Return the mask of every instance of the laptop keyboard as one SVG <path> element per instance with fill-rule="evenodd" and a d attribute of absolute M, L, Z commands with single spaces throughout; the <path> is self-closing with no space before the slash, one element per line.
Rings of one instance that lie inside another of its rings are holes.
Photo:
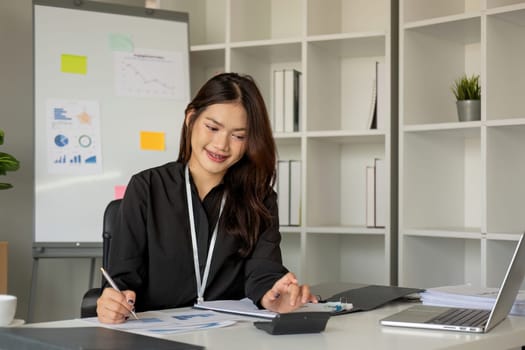
<path fill-rule="evenodd" d="M 426 322 L 426 323 L 437 324 L 450 325 L 465 326 L 476 327 L 483 326 L 486 322 L 489 316 L 490 312 L 489 310 L 463 309 L 459 308 L 459 309 L 454 308 L 447 311 L 441 314 Z"/>

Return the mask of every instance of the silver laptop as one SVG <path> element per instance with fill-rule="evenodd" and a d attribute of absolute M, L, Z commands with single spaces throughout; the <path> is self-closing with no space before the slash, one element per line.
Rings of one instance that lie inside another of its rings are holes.
<path fill-rule="evenodd" d="M 442 307 L 426 305 L 418 305 L 414 306 L 385 318 L 380 321 L 381 325 L 390 326 L 432 329 L 447 330 L 478 333 L 486 333 L 495 326 L 507 317 L 512 307 L 525 276 L 525 234 L 522 234 L 517 246 L 494 304 L 492 310 L 465 309 L 454 307 Z"/>

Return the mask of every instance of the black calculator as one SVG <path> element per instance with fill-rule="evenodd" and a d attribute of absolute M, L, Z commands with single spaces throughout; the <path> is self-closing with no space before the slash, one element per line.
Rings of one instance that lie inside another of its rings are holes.
<path fill-rule="evenodd" d="M 331 312 L 293 312 L 287 313 L 279 314 L 270 321 L 255 321 L 254 326 L 271 334 L 276 335 L 292 334 L 313 333 L 318 333 L 324 331 L 328 320 L 331 316 Z"/>

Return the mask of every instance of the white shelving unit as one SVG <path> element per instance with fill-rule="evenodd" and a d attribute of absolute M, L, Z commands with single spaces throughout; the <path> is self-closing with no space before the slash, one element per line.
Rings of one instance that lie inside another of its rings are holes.
<path fill-rule="evenodd" d="M 364 80 L 361 68 L 379 61 L 385 62 L 387 84 L 390 88 L 391 33 L 390 0 L 178 0 L 168 1 L 162 0 L 161 8 L 188 12 L 190 16 L 191 78 L 193 92 L 216 72 L 231 71 L 250 74 L 255 78 L 265 98 L 269 111 L 272 111 L 272 79 L 274 70 L 292 68 L 301 71 L 301 100 L 300 131 L 275 134 L 280 159 L 301 159 L 302 169 L 302 199 L 301 203 L 302 225 L 295 227 L 281 227 L 283 238 L 283 257 L 287 267 L 297 273 L 302 282 L 313 284 L 328 281 L 361 282 L 383 284 L 393 282 L 396 274 L 395 253 L 391 253 L 392 241 L 397 239 L 388 218 L 386 228 L 366 228 L 365 211 L 366 165 L 373 165 L 374 158 L 384 158 L 387 165 L 387 214 L 390 219 L 390 194 L 391 182 L 396 183 L 396 177 L 390 173 L 391 151 L 390 121 L 380 130 L 367 130 L 366 117 L 356 108 L 367 92 L 362 89 L 368 82 Z M 390 100 L 387 113 L 390 117 Z"/>
<path fill-rule="evenodd" d="M 500 285 L 520 234 L 525 230 L 525 185 L 525 100 L 522 95 L 525 78 L 525 0 L 400 0 L 399 133 L 399 285 L 426 287 L 470 283 L 484 287 L 496 287 Z M 481 121 L 459 122 L 451 89 L 453 81 L 464 73 L 481 75 L 482 106 Z"/>

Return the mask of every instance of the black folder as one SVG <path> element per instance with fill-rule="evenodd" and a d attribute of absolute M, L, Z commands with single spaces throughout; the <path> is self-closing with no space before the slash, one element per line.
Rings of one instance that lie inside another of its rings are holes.
<path fill-rule="evenodd" d="M 368 311 L 377 308 L 397 299 L 404 298 L 415 293 L 423 292 L 425 289 L 380 285 L 367 285 L 351 283 L 328 283 L 312 286 L 312 292 L 320 296 L 321 302 L 341 302 L 352 303 L 353 309 L 333 312 L 333 315 L 336 315 L 361 311 Z M 332 293 L 334 290 L 339 291 L 324 299 L 322 293 Z M 317 294 L 316 291 L 322 291 Z"/>
<path fill-rule="evenodd" d="M 167 349 L 180 350 L 191 350 L 204 349 L 204 347 L 190 344 L 146 336 L 122 331 L 100 327 L 45 328 L 15 327 L 10 328 L 0 328 L 0 350 L 67 350 L 71 349 L 110 350 L 138 349 L 145 350 L 163 350 Z"/>

